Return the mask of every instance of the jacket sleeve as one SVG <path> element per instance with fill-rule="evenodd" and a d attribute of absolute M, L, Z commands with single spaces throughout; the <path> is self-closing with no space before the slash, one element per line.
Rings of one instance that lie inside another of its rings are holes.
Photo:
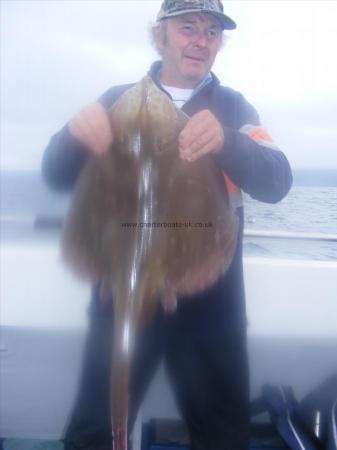
<path fill-rule="evenodd" d="M 268 134 L 260 124 L 259 118 L 254 108 L 245 100 L 241 94 L 237 94 L 237 98 L 235 102 L 236 129 L 225 127 L 225 141 L 224 148 L 214 155 L 217 162 L 235 184 L 247 193 L 254 199 L 270 203 L 275 203 L 281 200 L 287 194 L 291 187 L 292 183 L 292 175 L 290 166 L 288 161 L 284 154 L 280 151 L 272 141 Z"/>
<path fill-rule="evenodd" d="M 83 166 L 88 156 L 88 152 L 85 147 L 74 138 L 69 131 L 67 124 L 61 130 L 52 137 L 44 153 L 42 161 L 42 175 L 48 185 L 52 188 L 59 190 L 70 190 L 72 189 Z"/>

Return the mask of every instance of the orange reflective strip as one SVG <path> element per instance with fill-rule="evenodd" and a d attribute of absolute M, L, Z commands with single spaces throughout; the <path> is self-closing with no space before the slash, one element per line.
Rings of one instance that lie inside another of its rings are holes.
<path fill-rule="evenodd" d="M 224 172 L 224 177 L 227 189 L 229 193 L 238 192 L 240 192 L 240 190 L 232 181 Z"/>
<path fill-rule="evenodd" d="M 271 137 L 266 130 L 262 127 L 258 127 L 252 126 L 252 128 L 247 131 L 244 131 L 251 139 L 257 142 L 262 141 L 269 142 L 273 142 Z M 227 189 L 229 193 L 240 193 L 241 191 L 225 173 L 223 173 Z M 247 127 L 242 127 L 245 128 Z"/>
<path fill-rule="evenodd" d="M 272 142 L 272 138 L 271 137 L 264 128 L 260 127 L 255 127 L 247 132 L 247 135 L 252 139 L 255 141 L 267 141 Z"/>

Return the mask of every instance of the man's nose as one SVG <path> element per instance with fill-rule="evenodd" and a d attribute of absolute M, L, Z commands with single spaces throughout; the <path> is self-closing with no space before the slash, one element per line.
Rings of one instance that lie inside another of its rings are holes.
<path fill-rule="evenodd" d="M 199 31 L 196 35 L 193 43 L 197 46 L 200 47 L 205 47 L 207 44 L 207 39 L 206 35 L 203 31 Z"/>

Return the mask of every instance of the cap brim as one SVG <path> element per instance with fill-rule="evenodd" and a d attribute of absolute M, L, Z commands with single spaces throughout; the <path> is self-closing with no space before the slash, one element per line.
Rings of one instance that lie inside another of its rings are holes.
<path fill-rule="evenodd" d="M 197 8 L 195 9 L 190 9 L 174 11 L 174 12 L 167 14 L 162 14 L 164 15 L 159 14 L 157 20 L 159 21 L 167 18 L 181 15 L 195 12 L 199 12 L 208 13 L 216 17 L 219 21 L 222 29 L 225 30 L 231 30 L 236 28 L 237 26 L 235 22 L 229 17 L 224 14 L 206 10 L 204 9 Z"/>

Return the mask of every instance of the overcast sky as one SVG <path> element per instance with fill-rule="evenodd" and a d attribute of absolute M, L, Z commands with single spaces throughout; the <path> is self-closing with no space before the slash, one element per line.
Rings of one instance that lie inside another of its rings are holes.
<path fill-rule="evenodd" d="M 140 80 L 157 55 L 151 46 L 147 29 L 159 9 L 160 1 L 69 0 L 1 0 L 1 167 L 15 169 L 35 169 L 39 167 L 42 153 L 50 137 L 82 107 L 93 101 L 112 85 Z M 218 56 L 214 70 L 222 83 L 240 91 L 257 109 L 261 118 L 276 142 L 288 156 L 293 167 L 322 168 L 337 168 L 337 1 L 273 0 L 224 0 L 225 11 L 237 22 L 238 28 L 229 34 L 228 43 Z"/>

